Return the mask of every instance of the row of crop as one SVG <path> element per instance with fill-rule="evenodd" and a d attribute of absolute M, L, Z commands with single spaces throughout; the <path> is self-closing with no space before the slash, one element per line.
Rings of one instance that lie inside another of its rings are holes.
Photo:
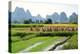
<path fill-rule="evenodd" d="M 32 34 L 34 33 L 32 33 L 20 32 L 16 32 L 12 34 L 11 35 L 11 41 L 14 42 L 25 40 L 31 39 L 32 38 L 36 36 Z"/>
<path fill-rule="evenodd" d="M 77 27 L 65 26 L 48 26 L 46 27 L 40 27 L 42 28 L 37 27 L 33 28 L 34 27 L 30 27 L 30 31 L 40 31 L 44 32 L 53 31 L 77 31 L 79 29 Z"/>
<path fill-rule="evenodd" d="M 78 32 L 42 32 L 32 33 L 20 32 L 14 32 L 16 33 L 12 34 L 12 38 L 13 37 L 18 37 L 19 40 L 15 40 L 14 38 L 10 41 L 14 41 L 15 42 L 21 40 L 19 39 L 23 40 L 27 40 L 35 37 L 46 37 L 51 36 L 49 37 L 58 36 L 64 36 L 62 37 L 67 36 L 65 37 L 70 36 L 71 36 L 75 34 L 76 33 Z M 17 39 L 18 38 L 16 38 L 16 39 Z"/>
<path fill-rule="evenodd" d="M 10 26 L 12 27 L 16 28 L 15 27 L 19 28 L 26 27 L 43 27 L 45 25 L 40 25 L 36 24 L 38 25 L 34 24 L 15 24 Z"/>
<path fill-rule="evenodd" d="M 57 31 L 59 32 L 29 32 L 31 33 L 25 32 L 16 32 L 13 34 L 11 35 L 14 36 L 21 36 L 22 39 L 22 35 L 24 37 L 25 36 L 32 35 L 30 34 L 35 34 L 37 36 L 70 36 L 74 34 L 77 34 L 77 32 L 72 32 L 64 31 L 66 32 L 62 31 Z"/>
<path fill-rule="evenodd" d="M 78 32 L 41 32 L 35 35 L 38 36 L 47 36 L 45 37 L 49 36 L 51 37 L 54 36 L 64 36 L 62 37 L 67 36 L 71 36 L 75 34 L 76 33 Z"/>

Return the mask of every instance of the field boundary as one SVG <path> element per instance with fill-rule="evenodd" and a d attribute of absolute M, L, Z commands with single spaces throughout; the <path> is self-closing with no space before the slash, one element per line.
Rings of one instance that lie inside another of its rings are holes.
<path fill-rule="evenodd" d="M 70 39 L 71 39 L 71 36 L 61 42 L 59 43 L 58 43 L 50 49 L 47 51 L 53 51 L 54 50 L 59 46 L 65 43 Z"/>

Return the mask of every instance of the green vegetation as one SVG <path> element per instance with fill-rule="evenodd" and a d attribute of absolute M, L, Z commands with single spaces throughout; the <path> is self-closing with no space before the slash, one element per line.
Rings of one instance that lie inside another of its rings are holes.
<path fill-rule="evenodd" d="M 43 27 L 45 25 L 41 24 L 42 25 L 38 24 L 14 24 L 10 26 L 13 27 L 17 27 L 19 28 L 24 27 L 22 28 L 27 27 Z"/>
<path fill-rule="evenodd" d="M 26 46 L 26 48 L 31 45 L 32 45 L 37 42 L 46 40 L 51 37 L 39 37 L 37 38 L 33 38 L 29 40 L 21 41 L 12 43 L 12 52 L 20 51 L 21 50 L 25 48 Z"/>
<path fill-rule="evenodd" d="M 12 24 L 11 27 L 19 27 L 17 28 L 24 27 L 22 28 L 27 27 L 37 27 L 50 26 L 77 26 L 77 24 Z"/>
<path fill-rule="evenodd" d="M 70 40 L 68 40 L 67 44 L 65 44 L 63 48 L 66 49 L 78 49 L 78 39 L 77 35 L 73 35 Z"/>
<path fill-rule="evenodd" d="M 32 33 L 20 32 L 16 32 L 12 34 L 12 41 L 14 42 L 19 41 L 26 40 L 37 37 L 56 37 L 54 36 L 58 37 L 56 36 L 65 37 L 71 36 L 77 33 L 78 32 L 36 32 Z"/>
<path fill-rule="evenodd" d="M 58 37 L 54 36 L 56 37 L 51 37 L 47 40 L 44 41 L 46 42 L 42 44 L 37 46 L 37 47 L 32 48 L 30 51 L 31 52 L 42 51 L 46 48 L 53 44 L 56 44 L 56 42 L 64 39 L 66 37 Z"/>
<path fill-rule="evenodd" d="M 64 28 L 65 27 L 70 28 L 68 27 L 73 28 L 75 28 L 79 25 L 75 24 L 13 24 L 15 25 L 11 25 L 11 51 L 14 52 L 19 52 L 26 48 L 27 48 L 39 42 L 45 42 L 29 50 L 28 52 L 38 51 L 42 51 L 46 48 L 53 44 L 56 44 L 57 41 L 63 40 L 63 39 L 71 36 L 72 38 L 68 40 L 68 44 L 64 45 L 64 49 L 75 49 L 76 48 L 77 49 L 78 48 L 77 39 L 77 30 L 73 31 L 75 30 L 72 30 L 68 31 L 70 30 L 63 31 L 61 28 L 61 31 L 58 31 L 58 28 L 58 27 L 59 27 Z M 55 29 L 53 28 L 57 29 L 57 30 L 52 31 L 52 29 Z M 51 28 L 49 27 L 52 26 Z M 57 27 L 54 26 L 59 26 Z M 47 27 L 47 31 L 46 29 Z"/>
<path fill-rule="evenodd" d="M 40 45 L 34 49 L 30 50 L 32 51 L 37 50 L 40 51 L 41 49 L 40 48 L 44 49 L 44 47 L 46 47 L 56 42 L 56 40 L 58 40 L 63 38 L 65 37 L 38 37 L 34 38 L 31 39 L 27 40 L 26 40 L 15 42 L 12 43 L 12 52 L 17 52 L 30 46 L 38 42 L 46 42 Z M 38 49 L 36 49 L 36 48 L 37 48 Z"/>
<path fill-rule="evenodd" d="M 19 41 L 22 39 L 18 36 L 14 36 L 16 37 L 12 36 L 11 39 L 12 42 Z"/>
<path fill-rule="evenodd" d="M 43 32 L 41 33 L 35 34 L 38 36 L 64 36 L 62 37 L 67 36 L 71 36 L 75 33 L 77 32 Z"/>

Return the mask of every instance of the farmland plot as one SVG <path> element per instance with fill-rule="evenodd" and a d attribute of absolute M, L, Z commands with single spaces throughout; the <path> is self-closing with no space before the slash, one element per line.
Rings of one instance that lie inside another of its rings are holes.
<path fill-rule="evenodd" d="M 68 25 L 70 24 L 60 24 L 62 25 L 58 24 L 51 24 L 53 25 L 49 24 L 50 25 L 46 24 L 42 24 L 40 25 L 34 24 L 32 25 L 28 24 L 30 25 L 26 24 L 22 24 L 24 25 L 12 25 L 11 30 L 11 48 L 12 46 L 11 51 L 14 52 L 28 52 L 43 51 L 47 51 L 51 48 L 55 46 L 57 44 L 65 40 L 69 37 L 72 37 L 76 34 L 77 37 L 77 25 L 73 24 Z M 63 46 L 67 46 L 63 49 L 67 49 L 65 48 L 71 45 L 68 45 L 70 44 L 66 45 Z M 75 48 L 74 49 L 76 48 L 74 46 L 77 45 L 76 46 L 78 45 L 76 44 L 75 44 L 73 47 Z M 71 41 L 70 39 L 68 42 Z M 77 41 L 74 42 L 78 43 L 77 42 Z M 75 38 L 70 38 L 73 39 Z M 71 47 L 70 49 L 72 49 Z"/>

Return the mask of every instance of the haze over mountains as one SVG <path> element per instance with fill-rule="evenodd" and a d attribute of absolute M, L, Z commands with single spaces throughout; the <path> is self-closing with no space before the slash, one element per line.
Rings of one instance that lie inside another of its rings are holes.
<path fill-rule="evenodd" d="M 11 20 L 12 22 L 17 21 L 21 23 L 23 23 L 24 20 L 29 20 L 30 19 L 34 22 L 38 21 L 36 20 L 41 21 L 39 20 L 44 21 L 48 19 L 51 19 L 52 21 L 52 23 L 68 23 L 72 22 L 72 23 L 76 22 L 77 24 L 78 20 L 78 15 L 74 12 L 75 13 L 71 13 L 73 14 L 69 16 L 71 17 L 67 17 L 66 13 L 64 12 L 62 12 L 59 14 L 56 12 L 50 15 L 46 15 L 46 18 L 44 18 L 39 14 L 36 16 L 32 16 L 30 11 L 27 9 L 25 12 L 23 8 L 16 7 L 14 12 L 11 12 Z"/>

